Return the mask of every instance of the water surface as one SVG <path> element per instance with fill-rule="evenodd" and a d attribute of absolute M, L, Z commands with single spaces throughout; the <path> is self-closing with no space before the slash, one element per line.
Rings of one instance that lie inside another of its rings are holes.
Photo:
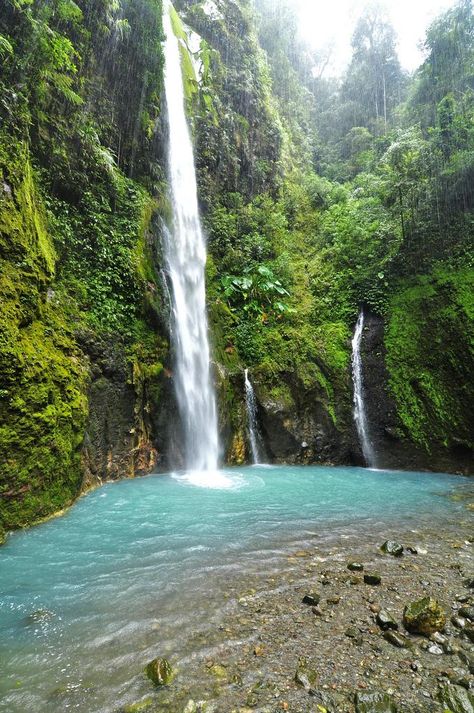
<path fill-rule="evenodd" d="M 378 530 L 389 535 L 391 526 L 419 527 L 453 521 L 464 505 L 446 496 L 466 486 L 464 480 L 455 476 L 346 468 L 254 466 L 217 473 L 211 483 L 197 475 L 162 475 L 108 484 L 81 499 L 66 515 L 27 531 L 14 533 L 0 550 L 0 710 L 14 713 L 73 710 L 102 713 L 117 710 L 119 704 L 146 693 L 148 684 L 142 677 L 143 665 L 156 655 L 167 655 L 179 660 L 201 650 L 201 633 L 218 625 L 233 589 L 231 585 L 257 572 L 260 577 L 277 572 L 294 544 L 315 546 L 332 538 Z"/>

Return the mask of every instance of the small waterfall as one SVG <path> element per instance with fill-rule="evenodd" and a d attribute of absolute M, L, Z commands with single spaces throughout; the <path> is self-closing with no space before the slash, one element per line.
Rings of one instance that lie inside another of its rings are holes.
<path fill-rule="evenodd" d="M 260 435 L 259 433 L 257 421 L 257 406 L 254 389 L 248 375 L 248 369 L 244 369 L 245 385 L 246 407 L 247 412 L 249 436 L 252 456 L 252 462 L 255 464 L 261 464 L 261 459 Z"/>
<path fill-rule="evenodd" d="M 361 355 L 361 344 L 364 325 L 364 313 L 362 309 L 358 318 L 352 343 L 352 366 L 354 397 L 354 418 L 365 462 L 368 467 L 376 467 L 374 450 L 369 436 L 367 416 L 365 408 L 364 396 L 363 373 L 363 367 Z"/>
<path fill-rule="evenodd" d="M 170 232 L 165 231 L 163 240 L 167 268 L 172 290 L 172 336 L 175 353 L 175 385 L 178 404 L 184 428 L 185 446 L 185 468 L 192 471 L 216 471 L 218 463 L 218 443 L 216 405 L 210 370 L 210 356 L 205 298 L 205 276 L 206 248 L 199 217 L 193 147 L 185 113 L 183 83 L 178 40 L 173 33 L 170 16 L 171 2 L 164 0 L 164 29 L 166 37 L 164 48 L 165 62 L 164 83 L 166 99 L 169 139 L 168 150 L 168 173 L 173 216 Z"/>

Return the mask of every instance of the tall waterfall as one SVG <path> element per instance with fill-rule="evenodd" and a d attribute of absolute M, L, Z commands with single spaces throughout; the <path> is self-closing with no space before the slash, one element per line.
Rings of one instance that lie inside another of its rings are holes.
<path fill-rule="evenodd" d="M 361 344 L 364 325 L 364 313 L 362 309 L 358 318 L 352 343 L 352 365 L 354 396 L 354 418 L 364 458 L 368 467 L 375 467 L 375 455 L 369 435 L 368 424 L 364 398 L 363 369 L 361 354 Z"/>
<path fill-rule="evenodd" d="M 164 1 L 164 28 L 166 39 L 164 48 L 165 64 L 164 79 L 169 137 L 168 152 L 168 173 L 173 214 L 173 219 L 170 231 L 164 231 L 164 249 L 172 290 L 172 337 L 175 350 L 175 386 L 179 408 L 184 428 L 186 469 L 194 471 L 216 471 L 218 462 L 218 442 L 215 394 L 211 383 L 209 342 L 205 298 L 205 276 L 206 248 L 200 222 L 192 141 L 185 113 L 183 82 L 178 41 L 172 29 L 169 0 Z"/>
<path fill-rule="evenodd" d="M 245 381 L 245 386 L 246 406 L 248 423 L 249 439 L 251 448 L 252 460 L 253 464 L 259 464 L 261 461 L 261 450 L 259 442 L 259 436 L 257 420 L 257 407 L 254 389 L 248 375 L 248 369 L 245 369 L 244 373 Z"/>

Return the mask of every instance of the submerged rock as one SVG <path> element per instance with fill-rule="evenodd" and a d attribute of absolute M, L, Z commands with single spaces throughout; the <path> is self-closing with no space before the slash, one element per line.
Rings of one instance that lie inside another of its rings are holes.
<path fill-rule="evenodd" d="M 402 545 L 394 541 L 388 540 L 380 547 L 381 551 L 385 553 L 396 557 L 400 557 L 403 555 L 404 549 Z"/>
<path fill-rule="evenodd" d="M 397 713 L 397 708 L 392 698 L 386 693 L 376 691 L 374 692 L 357 692 L 355 695 L 355 707 L 356 713 Z"/>
<path fill-rule="evenodd" d="M 403 617 L 403 622 L 406 629 L 411 632 L 428 636 L 437 631 L 443 630 L 446 624 L 446 615 L 443 609 L 437 601 L 429 596 L 405 606 Z"/>
<path fill-rule="evenodd" d="M 442 688 L 438 696 L 445 709 L 451 713 L 474 713 L 474 695 L 460 686 L 456 685 L 447 685 Z"/>
<path fill-rule="evenodd" d="M 175 675 L 172 667 L 168 660 L 164 658 L 155 658 L 146 666 L 145 671 L 147 677 L 152 681 L 155 686 L 159 687 L 169 685 L 172 681 Z"/>

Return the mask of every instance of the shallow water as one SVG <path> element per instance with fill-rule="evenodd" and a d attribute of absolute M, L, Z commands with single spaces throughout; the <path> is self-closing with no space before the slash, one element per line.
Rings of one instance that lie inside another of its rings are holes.
<path fill-rule="evenodd" d="M 90 713 L 116 710 L 119 704 L 137 698 L 149 689 L 141 674 L 145 663 L 156 655 L 189 658 L 203 646 L 204 632 L 217 625 L 228 602 L 230 584 L 257 572 L 259 576 L 276 573 L 292 546 L 327 541 L 332 538 L 378 530 L 390 533 L 390 527 L 417 527 L 452 521 L 464 504 L 444 496 L 463 488 L 465 481 L 455 476 L 345 468 L 255 466 L 221 472 L 210 479 L 202 474 L 163 475 L 108 484 L 81 499 L 66 515 L 25 532 L 14 533 L 0 550 L 0 710 L 12 712 L 80 710 Z"/>

